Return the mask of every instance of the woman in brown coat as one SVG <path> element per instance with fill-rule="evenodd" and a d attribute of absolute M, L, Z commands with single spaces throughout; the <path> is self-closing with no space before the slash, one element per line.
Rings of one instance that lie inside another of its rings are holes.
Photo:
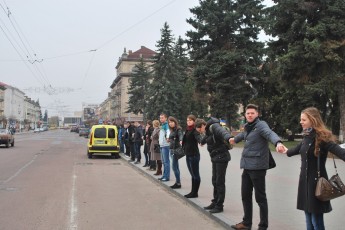
<path fill-rule="evenodd" d="M 157 170 L 155 174 L 153 175 L 162 175 L 162 164 L 160 151 L 159 142 L 160 123 L 158 120 L 154 120 L 152 123 L 154 129 L 151 136 L 151 142 L 150 151 L 151 155 L 150 159 L 157 162 Z"/>

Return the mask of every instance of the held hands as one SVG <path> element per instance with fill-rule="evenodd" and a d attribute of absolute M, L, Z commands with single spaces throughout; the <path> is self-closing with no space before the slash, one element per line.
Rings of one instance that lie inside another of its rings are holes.
<path fill-rule="evenodd" d="M 282 143 L 278 143 L 276 147 L 276 150 L 277 152 L 286 154 L 288 149 L 288 148 L 285 147 Z"/>
<path fill-rule="evenodd" d="M 235 144 L 234 138 L 230 138 L 229 141 L 230 144 L 233 145 Z"/>

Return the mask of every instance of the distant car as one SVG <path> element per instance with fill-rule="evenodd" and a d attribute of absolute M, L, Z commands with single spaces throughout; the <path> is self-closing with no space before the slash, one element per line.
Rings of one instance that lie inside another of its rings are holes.
<path fill-rule="evenodd" d="M 12 148 L 14 145 L 14 136 L 10 130 L 6 129 L 0 129 L 0 145 L 3 144 L 8 148 L 11 144 Z"/>
<path fill-rule="evenodd" d="M 88 137 L 89 133 L 89 130 L 91 129 L 87 128 L 80 128 L 79 131 L 79 136 L 81 136 Z"/>
<path fill-rule="evenodd" d="M 119 158 L 119 150 L 120 150 L 118 138 L 118 134 L 117 127 L 112 125 L 95 125 L 91 128 L 89 140 L 88 142 L 87 153 L 88 158 L 93 158 L 91 157 L 95 154 L 99 154 L 103 155 L 106 154 L 111 154 L 111 156 L 115 158 Z"/>

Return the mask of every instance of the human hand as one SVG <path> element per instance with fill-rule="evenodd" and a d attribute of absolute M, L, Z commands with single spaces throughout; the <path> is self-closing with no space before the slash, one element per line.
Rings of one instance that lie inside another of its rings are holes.
<path fill-rule="evenodd" d="M 276 147 L 276 151 L 280 153 L 286 153 L 288 149 L 281 143 L 278 143 Z"/>
<path fill-rule="evenodd" d="M 235 144 L 234 138 L 230 138 L 229 141 L 230 144 L 233 145 Z"/>

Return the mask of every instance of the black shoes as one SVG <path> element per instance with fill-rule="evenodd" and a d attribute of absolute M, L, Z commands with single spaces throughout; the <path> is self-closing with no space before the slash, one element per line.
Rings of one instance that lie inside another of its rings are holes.
<path fill-rule="evenodd" d="M 223 212 L 223 208 L 219 207 L 215 207 L 212 209 L 208 211 L 211 213 L 218 213 Z"/>
<path fill-rule="evenodd" d="M 204 207 L 205 210 L 211 210 L 215 208 L 217 206 L 213 203 L 212 203 L 208 206 Z"/>
<path fill-rule="evenodd" d="M 173 185 L 169 187 L 173 189 L 177 189 L 181 188 L 181 184 L 176 183 Z"/>
<path fill-rule="evenodd" d="M 189 198 L 197 198 L 198 196 L 197 192 L 196 194 L 191 192 L 191 193 L 184 195 L 184 197 Z"/>

